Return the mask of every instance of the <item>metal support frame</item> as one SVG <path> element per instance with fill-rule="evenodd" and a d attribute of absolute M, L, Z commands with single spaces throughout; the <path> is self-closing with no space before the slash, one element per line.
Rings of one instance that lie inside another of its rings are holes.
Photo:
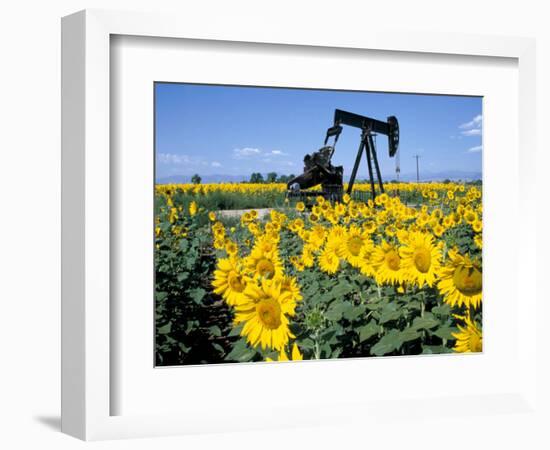
<path fill-rule="evenodd" d="M 362 128 L 361 140 L 350 178 L 347 191 L 348 195 L 352 195 L 351 194 L 364 149 L 365 151 L 369 173 L 369 177 L 371 189 L 371 194 L 373 201 L 376 196 L 375 182 L 374 180 L 372 162 L 374 162 L 378 182 L 381 192 L 383 193 L 384 189 L 380 170 L 375 146 L 371 129 L 367 128 Z"/>

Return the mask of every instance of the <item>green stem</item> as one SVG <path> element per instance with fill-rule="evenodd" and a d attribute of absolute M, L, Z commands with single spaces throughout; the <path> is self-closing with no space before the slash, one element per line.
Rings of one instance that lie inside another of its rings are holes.
<path fill-rule="evenodd" d="M 319 336 L 318 331 L 315 335 L 314 339 L 315 343 L 314 355 L 317 360 L 321 359 L 320 356 L 320 351 Z"/>

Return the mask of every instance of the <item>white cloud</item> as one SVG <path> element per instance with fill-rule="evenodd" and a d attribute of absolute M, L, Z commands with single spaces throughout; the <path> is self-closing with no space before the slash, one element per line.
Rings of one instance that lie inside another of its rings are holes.
<path fill-rule="evenodd" d="M 463 131 L 462 130 L 462 135 L 467 136 L 477 136 L 481 135 L 481 129 L 477 128 L 472 129 Z"/>
<path fill-rule="evenodd" d="M 480 114 L 474 117 L 471 121 L 464 123 L 459 126 L 459 128 L 464 129 L 474 128 L 478 128 L 481 126 L 482 120 L 482 115 Z"/>
<path fill-rule="evenodd" d="M 217 161 L 213 161 L 211 164 L 212 167 L 220 167 L 222 166 L 221 163 L 220 163 Z"/>
<path fill-rule="evenodd" d="M 257 148 L 246 147 L 244 148 L 235 148 L 233 151 L 233 157 L 236 159 L 244 159 L 262 154 L 261 150 Z"/>
<path fill-rule="evenodd" d="M 280 150 L 265 150 L 257 148 L 247 147 L 242 148 L 235 148 L 233 151 L 233 159 L 250 159 L 260 157 L 266 162 L 270 162 L 272 157 L 286 156 L 288 154 Z"/>
<path fill-rule="evenodd" d="M 481 135 L 481 131 L 482 123 L 483 119 L 481 114 L 477 115 L 471 120 L 460 125 L 458 128 L 462 130 L 460 135 L 467 136 L 476 136 Z"/>
<path fill-rule="evenodd" d="M 475 146 L 468 149 L 467 152 L 470 153 L 474 153 L 481 152 L 482 150 L 482 145 L 478 145 L 480 146 Z"/>
<path fill-rule="evenodd" d="M 190 158 L 186 155 L 181 155 L 169 153 L 159 153 L 157 156 L 159 162 L 163 164 L 188 164 L 191 162 Z"/>
<path fill-rule="evenodd" d="M 288 154 L 280 150 L 273 150 L 268 154 L 275 156 L 287 156 Z"/>

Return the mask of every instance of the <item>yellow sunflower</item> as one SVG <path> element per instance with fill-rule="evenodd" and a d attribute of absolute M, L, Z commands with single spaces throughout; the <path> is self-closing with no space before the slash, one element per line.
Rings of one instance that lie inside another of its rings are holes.
<path fill-rule="evenodd" d="M 481 249 L 482 247 L 482 234 L 476 234 L 474 237 L 474 242 L 477 247 Z"/>
<path fill-rule="evenodd" d="M 469 255 L 460 255 L 456 249 L 451 249 L 448 254 L 448 263 L 440 270 L 440 280 L 438 283 L 438 288 L 444 299 L 450 306 L 468 306 L 478 307 L 481 302 L 482 296 L 482 270 L 480 261 L 472 261 Z"/>
<path fill-rule="evenodd" d="M 240 336 L 245 336 L 249 344 L 254 347 L 260 345 L 262 349 L 271 348 L 281 351 L 293 335 L 289 329 L 289 321 L 288 316 L 294 316 L 295 304 L 291 297 L 291 293 L 281 289 L 282 284 L 280 277 L 272 280 L 262 279 L 260 286 L 253 283 L 248 284 L 243 296 L 235 308 L 235 317 L 234 321 L 236 325 L 244 323 Z"/>
<path fill-rule="evenodd" d="M 383 240 L 381 244 L 375 248 L 371 257 L 371 263 L 375 271 L 375 278 L 378 284 L 392 284 L 401 283 L 403 280 L 403 272 L 401 266 L 401 258 L 397 247 Z"/>
<path fill-rule="evenodd" d="M 482 352 L 482 331 L 475 322 L 474 323 L 470 317 L 464 317 L 455 315 L 455 317 L 465 322 L 465 326 L 457 325 L 459 332 L 452 334 L 456 341 L 453 351 L 462 353 L 467 352 L 477 353 Z"/>
<path fill-rule="evenodd" d="M 198 211 L 198 206 L 196 202 L 194 201 L 192 201 L 189 206 L 189 212 L 191 216 L 194 216 Z"/>
<path fill-rule="evenodd" d="M 314 255 L 313 253 L 314 249 L 312 246 L 308 245 L 304 245 L 303 248 L 301 260 L 304 266 L 307 267 L 313 267 L 314 265 Z"/>
<path fill-rule="evenodd" d="M 264 252 L 260 247 L 254 247 L 248 257 L 246 257 L 245 262 L 246 269 L 255 277 L 271 279 L 277 276 L 281 276 L 283 272 L 283 268 L 279 256 L 277 249 L 274 249 L 268 252 Z"/>
<path fill-rule="evenodd" d="M 368 233 L 363 232 L 360 228 L 352 224 L 342 239 L 342 245 L 340 245 L 336 248 L 336 252 L 340 258 L 347 260 L 353 267 L 359 267 L 361 262 L 361 251 L 368 239 Z"/>
<path fill-rule="evenodd" d="M 225 242 L 225 249 L 229 256 L 234 256 L 237 254 L 238 250 L 238 245 L 234 242 L 230 240 L 229 240 Z"/>
<path fill-rule="evenodd" d="M 302 300 L 303 298 L 300 292 L 300 288 L 297 281 L 295 277 L 288 276 L 284 275 L 281 280 L 281 292 L 289 292 L 291 295 L 291 300 L 295 302 Z"/>
<path fill-rule="evenodd" d="M 432 235 L 428 233 L 416 232 L 414 233 L 409 233 L 406 244 L 399 249 L 399 253 L 402 262 L 403 278 L 408 281 L 416 283 L 420 288 L 426 284 L 431 287 L 436 280 L 437 274 L 441 266 L 441 253 L 439 248 L 434 244 Z"/>
<path fill-rule="evenodd" d="M 247 284 L 251 281 L 242 271 L 238 260 L 234 258 L 223 258 L 218 261 L 217 268 L 214 272 L 214 280 L 211 282 L 215 293 L 222 296 L 229 305 L 235 305 L 242 296 Z"/>
<path fill-rule="evenodd" d="M 366 276 L 374 276 L 376 271 L 372 264 L 372 256 L 375 250 L 375 246 L 372 240 L 368 239 L 364 244 L 361 250 L 359 268 L 362 274 Z"/>
<path fill-rule="evenodd" d="M 334 249 L 327 245 L 320 255 L 318 260 L 320 269 L 325 272 L 329 274 L 333 274 L 337 272 L 340 264 L 340 260 Z"/>

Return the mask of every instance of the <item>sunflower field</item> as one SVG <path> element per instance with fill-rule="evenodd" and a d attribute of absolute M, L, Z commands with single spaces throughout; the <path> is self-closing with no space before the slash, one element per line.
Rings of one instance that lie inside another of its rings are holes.
<path fill-rule="evenodd" d="M 156 190 L 155 215 L 155 261 L 156 365 L 170 365 L 408 355 L 482 351 L 482 198 L 480 185 L 459 183 L 387 183 L 385 192 L 366 203 L 345 195 L 341 203 L 332 203 L 319 196 L 308 204 L 285 200 L 285 184 L 236 183 L 201 185 L 157 185 Z M 239 214 L 226 215 L 220 209 L 244 208 Z M 367 192 L 370 186 L 357 184 L 354 190 Z M 260 215 L 256 208 L 269 208 L 266 214 Z"/>

